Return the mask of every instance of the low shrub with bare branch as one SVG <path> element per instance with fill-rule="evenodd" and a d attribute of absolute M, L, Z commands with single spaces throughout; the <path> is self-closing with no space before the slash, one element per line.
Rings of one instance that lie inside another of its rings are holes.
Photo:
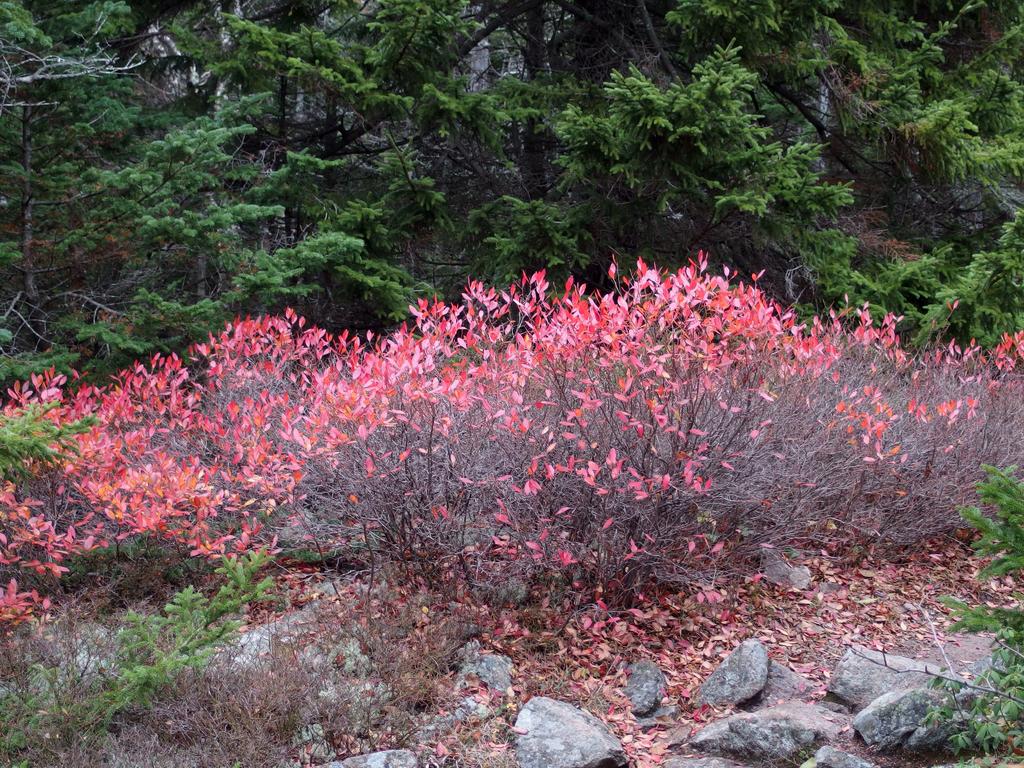
<path fill-rule="evenodd" d="M 641 264 L 613 292 L 598 295 L 572 283 L 554 294 L 541 273 L 500 291 L 471 282 L 459 304 L 419 301 L 410 325 L 380 339 L 333 336 L 293 315 L 239 320 L 184 359 L 159 357 L 124 373 L 111 386 L 68 388 L 60 375 L 40 376 L 12 390 L 10 410 L 39 401 L 59 403 L 46 414 L 57 421 L 94 416 L 99 425 L 76 439 L 77 451 L 56 474 L 2 488 L 0 563 L 12 574 L 58 575 L 67 556 L 116 541 L 142 536 L 187 547 L 201 557 L 272 543 L 275 534 L 375 566 L 390 561 L 487 585 L 515 577 L 552 577 L 625 597 L 653 581 L 691 583 L 725 562 L 739 564 L 763 547 L 826 547 L 837 553 L 852 544 L 908 545 L 958 528 L 957 507 L 968 500 L 983 463 L 1005 464 L 1020 460 L 1023 333 L 991 349 L 948 347 L 914 355 L 901 348 L 895 317 L 873 318 L 866 307 L 804 321 L 750 284 L 708 274 L 702 262 L 669 274 Z M 0 606 L 10 619 L 26 614 L 39 596 L 14 585 Z"/>

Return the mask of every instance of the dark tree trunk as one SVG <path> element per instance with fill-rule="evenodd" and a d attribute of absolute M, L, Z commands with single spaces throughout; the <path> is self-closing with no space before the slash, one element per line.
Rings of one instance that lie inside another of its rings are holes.
<path fill-rule="evenodd" d="M 33 166 L 32 107 L 26 104 L 22 109 L 21 142 L 22 187 L 21 204 L 21 269 L 23 273 L 23 288 L 27 300 L 34 305 L 38 305 L 39 291 L 36 279 L 35 255 L 33 249 L 34 227 Z"/>

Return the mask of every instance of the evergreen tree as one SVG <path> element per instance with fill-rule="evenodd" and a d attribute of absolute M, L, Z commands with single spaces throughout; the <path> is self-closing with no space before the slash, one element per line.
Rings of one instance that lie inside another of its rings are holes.
<path fill-rule="evenodd" d="M 118 59 L 113 42 L 134 27 L 130 6 L 117 2 L 61 2 L 30 9 L 24 4 L 5 3 L 0 12 L 7 47 L 15 47 L 24 76 L 9 89 L 0 118 L 0 144 L 6 149 L 0 168 L 0 233 L 0 265 L 11 279 L 0 333 L 13 353 L 0 361 L 0 380 L 54 364 L 111 368 L 158 351 L 174 349 L 224 322 L 228 306 L 215 298 L 235 290 L 230 273 L 258 259 L 244 239 L 245 228 L 274 214 L 278 206 L 247 203 L 245 193 L 260 169 L 238 155 L 242 137 L 254 129 L 246 121 L 247 102 L 237 102 L 212 115 L 190 119 L 144 99 L 139 79 L 145 63 L 139 55 Z"/>
<path fill-rule="evenodd" d="M 1024 1 L 962 3 L 813 0 L 743 3 L 732 0 L 492 0 L 385 0 L 361 6 L 342 0 L 183 0 L 170 5 L 143 0 L 3 0 L 0 4 L 0 63 L 6 73 L 0 103 L 0 310 L 1 380 L 52 364 L 100 369 L 160 350 L 177 349 L 235 313 L 277 311 L 286 303 L 330 327 L 373 328 L 399 319 L 415 293 L 456 290 L 469 273 L 496 280 L 540 267 L 600 283 L 610 259 L 644 257 L 667 267 L 690 259 L 699 250 L 745 273 L 764 273 L 761 284 L 783 300 L 825 306 L 847 299 L 904 315 L 904 332 L 921 342 L 947 336 L 987 341 L 1022 325 L 1020 208 L 1024 167 Z"/>
<path fill-rule="evenodd" d="M 87 431 L 96 422 L 89 418 L 59 425 L 46 418 L 46 414 L 52 407 L 31 407 L 18 412 L 0 415 L 0 482 L 23 478 L 39 467 L 58 460 L 61 456 L 75 450 L 74 436 Z"/>

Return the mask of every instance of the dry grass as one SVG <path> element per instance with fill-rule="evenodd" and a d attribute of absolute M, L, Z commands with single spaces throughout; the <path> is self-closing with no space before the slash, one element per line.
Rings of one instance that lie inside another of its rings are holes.
<path fill-rule="evenodd" d="M 321 647 L 346 649 L 346 654 L 334 660 L 334 665 L 343 674 L 362 678 L 357 686 L 336 686 L 342 697 L 342 705 L 333 711 L 330 730 L 338 736 L 339 745 L 345 753 L 357 754 L 366 751 L 407 746 L 414 741 L 416 732 L 432 714 L 445 704 L 445 697 L 451 686 L 450 677 L 458 648 L 474 633 L 471 622 L 457 610 L 449 611 L 436 595 L 413 584 L 405 587 L 391 587 L 384 581 L 369 588 L 357 587 L 354 607 L 345 599 L 329 598 L 320 613 L 321 632 L 330 639 L 330 644 L 320 640 Z"/>
<path fill-rule="evenodd" d="M 83 728 L 80 714 L 104 682 L 117 675 L 114 631 L 82 616 L 65 613 L 43 633 L 24 633 L 8 639 L 0 648 L 0 682 L 11 697 L 5 704 L 23 709 L 18 725 L 27 725 L 32 712 L 46 710 L 46 719 L 27 732 L 24 747 L 7 756 L 33 768 L 76 766 L 80 768 L 147 768 L 158 765 L 179 768 L 223 768 L 237 764 L 255 768 L 274 768 L 286 758 L 296 729 L 308 715 L 307 698 L 313 680 L 308 671 L 279 655 L 269 657 L 250 667 L 218 665 L 206 670 L 185 670 L 170 688 L 161 692 L 151 709 L 129 709 L 114 719 L 106 733 L 100 724 L 93 730 Z M 51 672 L 42 674 L 39 667 L 47 667 Z"/>
<path fill-rule="evenodd" d="M 220 768 L 237 764 L 254 768 L 274 768 L 284 762 L 296 732 L 306 718 L 312 714 L 309 701 L 314 679 L 309 671 L 280 655 L 273 655 L 256 665 L 224 669 L 218 668 L 184 674 L 139 723 L 140 728 L 159 735 L 162 742 L 174 745 L 177 750 L 196 755 L 195 768 Z"/>
<path fill-rule="evenodd" d="M 44 702 L 49 711 L 45 730 L 34 730 L 22 746 L 5 754 L 0 748 L 0 763 L 42 768 L 73 765 L 77 768 L 274 768 L 297 758 L 302 765 L 324 762 L 330 752 L 341 758 L 370 751 L 410 746 L 423 725 L 448 706 L 456 651 L 473 632 L 466 618 L 440 608 L 448 603 L 414 587 L 395 590 L 380 582 L 371 591 L 351 584 L 342 597 L 321 596 L 312 607 L 269 625 L 279 630 L 253 625 L 248 640 L 217 654 L 206 668 L 187 669 L 157 696 L 150 707 L 129 709 L 119 714 L 106 730 L 84 733 L 72 713 L 97 694 L 97 681 L 116 675 L 116 624 L 100 625 L 88 604 L 68 605 L 44 631 L 20 631 L 0 643 L 0 690 L 19 702 L 27 717 L 33 706 Z M 302 728 L 316 727 L 324 737 L 318 754 L 296 738 Z M 41 692 L 36 664 L 53 670 L 52 682 Z"/>

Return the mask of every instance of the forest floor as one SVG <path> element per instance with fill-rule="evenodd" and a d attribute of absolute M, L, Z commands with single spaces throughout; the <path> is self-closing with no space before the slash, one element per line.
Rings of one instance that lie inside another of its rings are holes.
<path fill-rule="evenodd" d="M 353 621 L 353 605 L 367 627 L 409 604 L 416 606 L 416 633 L 440 632 L 454 620 L 479 640 L 484 649 L 509 656 L 515 664 L 514 689 L 505 697 L 481 689 L 476 695 L 493 708 L 503 702 L 511 716 L 490 719 L 487 724 L 463 722 L 432 747 L 439 765 L 453 764 L 444 758 L 469 751 L 481 765 L 511 765 L 514 710 L 532 695 L 543 695 L 570 701 L 601 717 L 622 741 L 634 766 L 657 766 L 705 724 L 726 712 L 690 704 L 702 682 L 744 638 L 758 638 L 772 657 L 812 682 L 811 698 L 824 698 L 829 674 L 846 649 L 854 644 L 942 663 L 945 656 L 959 669 L 989 653 L 991 637 L 952 632 L 952 609 L 943 601 L 950 596 L 972 604 L 1007 605 L 1017 587 L 1013 579 L 978 580 L 984 561 L 959 541 L 945 541 L 896 558 L 867 555 L 850 563 L 823 556 L 800 560 L 812 571 L 813 583 L 803 590 L 775 586 L 758 577 L 710 583 L 698 591 L 662 595 L 630 610 L 610 611 L 597 604 L 577 605 L 536 594 L 521 606 L 491 607 L 480 601 L 440 598 L 425 602 L 422 587 L 388 587 L 376 604 L 367 604 L 365 584 L 357 580 L 330 581 L 316 568 L 302 567 L 280 574 L 277 585 L 299 606 L 315 594 L 320 605 L 336 605 L 339 620 Z M 645 729 L 638 724 L 623 693 L 628 663 L 650 659 L 663 671 L 668 681 L 667 702 L 678 711 L 658 727 Z M 901 757 L 893 761 L 871 754 L 872 761 L 884 766 L 930 764 Z M 867 756 L 850 731 L 848 749 Z M 320 623 L 332 612 L 320 612 Z"/>
<path fill-rule="evenodd" d="M 266 568 L 275 585 L 266 598 L 251 606 L 242 635 L 213 657 L 208 667 L 188 672 L 144 709 L 123 713 L 102 742 L 78 746 L 74 733 L 27 747 L 28 766 L 74 765 L 80 768 L 214 768 L 233 764 L 253 768 L 307 767 L 382 749 L 416 748 L 421 768 L 515 768 L 516 716 L 531 697 L 544 696 L 573 704 L 601 718 L 621 741 L 633 768 L 656 768 L 680 753 L 696 731 L 730 712 L 694 704 L 700 685 L 745 638 L 760 639 L 771 658 L 809 681 L 800 698 L 823 700 L 831 673 L 846 650 L 856 645 L 953 666 L 955 673 L 988 654 L 991 637 L 954 632 L 950 597 L 972 604 L 1012 605 L 1019 585 L 1010 577 L 982 580 L 978 574 L 985 564 L 963 541 L 948 539 L 897 556 L 890 552 L 843 558 L 805 555 L 798 560 L 811 571 L 812 582 L 803 590 L 778 586 L 759 576 L 720 575 L 684 591 L 664 591 L 619 611 L 565 582 L 527 592 L 511 583 L 471 590 L 441 578 L 427 579 L 390 567 L 374 573 L 281 556 Z M 0 682 L 35 659 L 56 665 L 60 673 L 77 668 L 84 684 L 94 675 L 86 648 L 105 659 L 128 606 L 152 612 L 169 592 L 172 570 L 138 555 L 131 570 L 115 578 L 109 563 L 95 563 L 85 575 L 93 588 L 73 594 L 38 631 L 26 633 L 0 657 Z M 665 674 L 667 714 L 652 725 L 639 723 L 624 692 L 630 663 L 650 660 Z M 510 689 L 494 690 L 463 674 L 468 653 L 507 656 L 511 663 Z M 883 768 L 921 768 L 950 760 L 874 754 L 847 727 L 832 743 Z M 65 705 L 89 691 L 88 685 L 61 685 Z M 94 588 L 98 573 L 106 579 L 103 589 Z"/>

